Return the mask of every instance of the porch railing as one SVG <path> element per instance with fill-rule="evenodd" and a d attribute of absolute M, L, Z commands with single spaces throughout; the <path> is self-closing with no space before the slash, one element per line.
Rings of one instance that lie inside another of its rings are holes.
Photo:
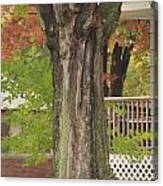
<path fill-rule="evenodd" d="M 108 122 L 109 134 L 110 132 L 109 138 L 110 148 L 112 148 L 113 144 L 113 140 L 117 137 L 125 137 L 132 138 L 135 134 L 135 136 L 139 133 L 153 134 L 153 136 L 154 137 L 141 140 L 139 145 L 143 148 L 149 149 L 149 150 L 154 148 L 155 144 L 154 135 L 154 125 L 152 117 L 152 98 L 150 97 L 106 97 L 105 100 L 106 105 L 109 105 L 107 106 L 108 112 Z"/>

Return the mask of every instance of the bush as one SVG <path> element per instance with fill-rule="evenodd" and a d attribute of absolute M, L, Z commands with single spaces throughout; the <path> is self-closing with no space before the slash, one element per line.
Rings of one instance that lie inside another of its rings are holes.
<path fill-rule="evenodd" d="M 4 100 L 10 103 L 15 100 L 21 97 L 26 101 L 18 107 L 13 110 L 10 110 L 5 114 L 4 121 L 12 127 L 16 126 L 21 128 L 21 132 L 16 135 L 5 138 L 2 142 L 2 150 L 7 153 L 20 154 L 24 153 L 29 154 L 27 161 L 30 164 L 37 164 L 43 161 L 45 157 L 45 153 L 49 152 L 52 147 L 52 94 L 53 96 L 52 87 L 52 78 L 51 65 L 48 57 L 47 50 L 40 47 L 32 47 L 19 51 L 18 51 L 12 59 L 2 61 L 2 91 L 3 93 L 7 92 L 8 93 Z"/>

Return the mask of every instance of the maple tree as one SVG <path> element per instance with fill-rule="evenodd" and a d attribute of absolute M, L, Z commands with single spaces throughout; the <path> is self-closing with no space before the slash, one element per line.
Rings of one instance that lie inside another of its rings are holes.
<path fill-rule="evenodd" d="M 126 20 L 120 21 L 116 29 L 116 30 L 108 40 L 108 46 L 111 51 L 114 47 L 115 42 L 119 42 L 119 44 L 123 46 L 127 44 L 127 43 L 131 41 L 135 43 L 134 44 L 133 53 L 135 54 L 143 52 L 149 50 L 150 40 L 150 23 L 148 20 L 144 20 L 135 19 L 131 20 Z"/>
<path fill-rule="evenodd" d="M 3 117 L 2 125 L 7 127 L 6 135 L 2 142 L 2 150 L 4 153 L 21 154 L 28 154 L 25 164 L 29 165 L 36 165 L 42 163 L 46 158 L 46 153 L 51 151 L 52 147 L 52 105 L 51 107 L 52 99 L 52 84 L 51 65 L 50 65 L 48 52 L 44 43 L 44 33 L 41 28 L 38 13 L 36 10 L 36 6 L 24 5 L 16 5 L 12 6 L 6 5 L 2 7 L 2 68 L 1 73 L 2 91 L 5 96 L 2 103 L 7 102 L 7 108 L 4 103 L 5 113 Z M 24 99 L 25 101 L 13 110 L 10 106 L 12 105 L 13 101 L 19 104 L 19 99 Z M 19 129 L 18 133 L 11 134 L 9 130 L 15 127 Z M 46 108 L 46 110 L 42 110 L 41 108 Z"/>
<path fill-rule="evenodd" d="M 149 92 L 149 86 L 147 86 L 149 83 L 149 74 L 150 72 L 149 65 L 146 61 L 145 56 L 149 55 L 150 36 L 149 20 L 139 20 L 133 19 L 135 20 L 130 20 L 120 21 L 115 31 L 111 37 L 107 39 L 108 60 L 105 65 L 108 71 L 105 70 L 104 87 L 106 91 L 106 96 L 110 95 L 111 96 L 122 96 L 122 94 L 130 96 L 143 94 L 148 96 Z M 128 65 L 124 68 L 127 68 L 122 75 L 123 67 L 124 62 L 119 60 L 124 57 L 124 52 L 127 47 L 131 48 L 127 55 L 128 57 Z M 147 75 L 142 78 L 143 74 L 139 73 L 143 70 L 142 67 L 146 69 Z M 135 85 L 135 81 L 139 90 L 133 92 L 132 84 Z M 120 50 L 117 50 L 117 54 L 115 54 L 115 48 L 117 42 Z M 142 87 L 146 87 L 146 90 L 142 92 Z M 136 77 L 135 80 L 131 76 Z"/>
<path fill-rule="evenodd" d="M 14 55 L 15 51 L 32 46 L 32 45 L 39 46 L 43 45 L 44 41 L 44 33 L 41 28 L 40 25 L 39 18 L 37 14 L 37 11 L 35 6 L 27 6 L 25 10 L 23 9 L 23 14 L 26 9 L 26 11 L 25 15 L 17 13 L 19 9 L 15 6 L 3 5 L 2 8 L 2 54 L 2 59 L 12 58 Z"/>

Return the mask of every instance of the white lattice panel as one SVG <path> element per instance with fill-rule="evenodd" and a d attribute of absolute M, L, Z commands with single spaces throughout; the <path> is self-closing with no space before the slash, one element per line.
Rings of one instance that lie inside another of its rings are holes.
<path fill-rule="evenodd" d="M 129 158 L 130 160 L 129 156 L 114 154 L 110 154 L 110 167 L 111 167 L 116 178 L 120 180 L 129 180 L 148 181 L 157 179 L 157 160 L 152 157 L 153 156 L 143 157 L 145 158 L 139 161 L 130 161 Z"/>

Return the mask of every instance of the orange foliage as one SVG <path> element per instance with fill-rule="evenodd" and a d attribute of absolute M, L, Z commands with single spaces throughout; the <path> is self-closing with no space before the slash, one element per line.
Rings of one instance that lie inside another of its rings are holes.
<path fill-rule="evenodd" d="M 39 19 L 37 14 L 36 9 L 33 5 L 33 7 L 29 6 L 28 16 L 24 17 L 20 17 L 16 16 L 13 15 L 11 11 L 10 15 L 10 19 L 2 26 L 2 59 L 6 59 L 12 57 L 14 54 L 15 50 L 23 49 L 32 45 L 36 45 L 39 46 L 43 44 L 44 42 L 44 35 L 43 31 L 42 31 L 39 23 Z M 5 11 L 5 6 L 3 6 L 3 11 Z M 2 14 L 2 17 L 5 16 L 5 14 Z M 6 11 L 8 11 L 8 8 L 6 8 Z"/>
<path fill-rule="evenodd" d="M 116 80 L 117 80 L 118 76 L 115 74 L 107 73 L 103 73 L 102 76 L 102 80 L 108 82 L 112 82 Z"/>
<path fill-rule="evenodd" d="M 115 32 L 108 41 L 109 48 L 113 48 L 114 45 L 117 40 L 122 45 L 124 45 L 127 39 L 127 33 L 135 34 L 134 35 L 134 47 L 133 52 L 138 53 L 149 49 L 150 41 L 150 25 L 149 21 L 145 20 L 127 20 L 120 22 L 120 23 Z"/>

